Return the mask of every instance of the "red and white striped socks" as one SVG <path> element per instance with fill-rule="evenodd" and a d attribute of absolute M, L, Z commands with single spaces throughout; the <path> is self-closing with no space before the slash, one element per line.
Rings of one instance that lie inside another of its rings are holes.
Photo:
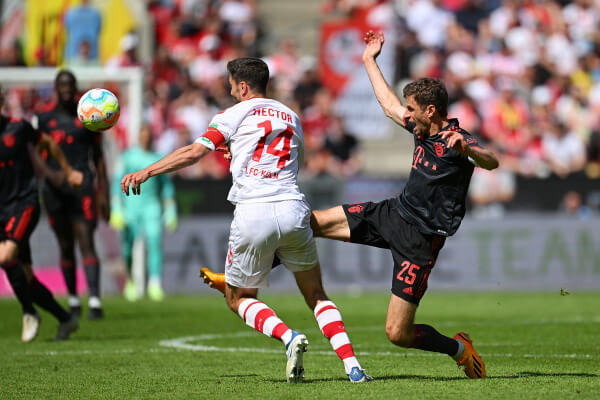
<path fill-rule="evenodd" d="M 291 340 L 292 334 L 292 330 L 288 328 L 288 326 L 276 316 L 275 312 L 265 304 L 254 298 L 248 298 L 241 303 L 238 309 L 239 316 L 244 320 L 247 325 L 264 334 L 282 341 L 287 346 Z"/>
<path fill-rule="evenodd" d="M 323 334 L 330 342 L 333 349 L 343 362 L 347 375 L 354 366 L 362 369 L 356 358 L 349 338 L 346 332 L 342 317 L 336 306 L 333 302 L 328 300 L 319 302 L 314 310 L 314 314 L 320 329 Z"/>

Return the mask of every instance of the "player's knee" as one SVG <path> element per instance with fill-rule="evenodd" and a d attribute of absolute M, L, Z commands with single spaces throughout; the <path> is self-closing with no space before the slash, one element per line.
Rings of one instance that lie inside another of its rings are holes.
<path fill-rule="evenodd" d="M 413 339 L 411 332 L 408 331 L 397 326 L 391 325 L 386 325 L 386 334 L 389 340 L 394 344 L 398 346 L 407 348 L 411 346 Z"/>

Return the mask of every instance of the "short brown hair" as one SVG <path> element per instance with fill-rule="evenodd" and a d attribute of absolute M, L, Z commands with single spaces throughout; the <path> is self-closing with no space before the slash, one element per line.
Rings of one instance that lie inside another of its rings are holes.
<path fill-rule="evenodd" d="M 438 113 L 444 118 L 447 116 L 448 102 L 448 94 L 444 84 L 441 80 L 434 78 L 420 78 L 406 85 L 403 90 L 404 97 L 414 96 L 416 102 L 420 105 L 422 109 L 429 105 L 434 105 Z"/>
<path fill-rule="evenodd" d="M 252 90 L 261 94 L 266 94 L 267 85 L 269 80 L 269 70 L 267 64 L 259 58 L 247 57 L 230 60 L 227 65 L 227 69 L 233 80 L 237 83 L 244 81 Z"/>

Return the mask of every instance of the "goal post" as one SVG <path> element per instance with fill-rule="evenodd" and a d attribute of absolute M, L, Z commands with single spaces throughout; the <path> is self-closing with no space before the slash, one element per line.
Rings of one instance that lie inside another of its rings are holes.
<path fill-rule="evenodd" d="M 127 138 L 129 146 L 137 144 L 138 135 L 141 125 L 143 108 L 143 69 L 139 67 L 122 67 L 116 68 L 94 67 L 74 67 L 69 68 L 74 74 L 81 89 L 91 89 L 94 84 L 101 87 L 102 83 L 111 82 L 126 85 L 128 116 Z M 54 79 L 60 68 L 52 67 L 8 67 L 0 69 L 0 82 L 4 87 L 27 86 L 35 86 L 47 84 L 53 85 Z"/>

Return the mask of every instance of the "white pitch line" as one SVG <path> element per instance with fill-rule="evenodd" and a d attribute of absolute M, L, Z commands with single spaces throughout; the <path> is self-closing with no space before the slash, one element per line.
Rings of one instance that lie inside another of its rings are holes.
<path fill-rule="evenodd" d="M 184 350 L 210 352 L 242 352 L 274 354 L 283 354 L 282 350 L 269 349 L 254 347 L 230 347 L 212 346 L 201 344 L 192 344 L 191 341 L 195 342 L 217 338 L 253 336 L 254 332 L 237 332 L 232 334 L 190 336 L 186 337 L 163 340 L 159 342 L 160 346 Z M 564 354 L 543 354 L 481 353 L 482 356 L 491 357 L 511 357 L 534 358 L 584 358 L 589 359 L 596 358 L 600 358 L 600 355 L 570 353 Z M 395 352 L 379 352 L 359 351 L 361 356 L 423 357 L 441 356 L 437 353 L 425 352 L 405 352 L 401 351 Z M 337 355 L 332 351 L 310 351 L 309 349 L 310 354 L 332 356 Z"/>

